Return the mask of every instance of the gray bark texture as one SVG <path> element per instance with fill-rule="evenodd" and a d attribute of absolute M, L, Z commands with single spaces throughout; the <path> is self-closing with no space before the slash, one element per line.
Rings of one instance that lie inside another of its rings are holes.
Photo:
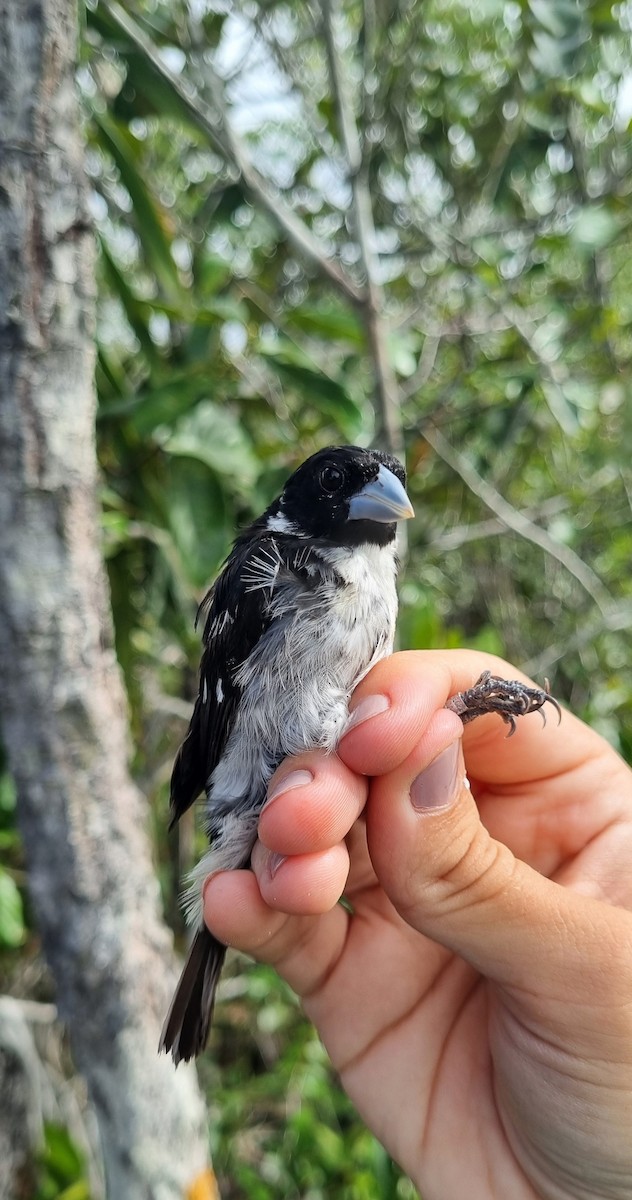
<path fill-rule="evenodd" d="M 30 891 L 45 954 L 55 979 L 59 1013 L 67 1025 L 75 1063 L 85 1077 L 98 1122 L 110 1200 L 163 1200 L 194 1195 L 204 1200 L 216 1194 L 208 1158 L 205 1113 L 193 1069 L 174 1070 L 168 1058 L 157 1055 L 158 1036 L 175 974 L 171 938 L 161 920 L 159 894 L 147 834 L 145 805 L 129 775 L 126 700 L 114 652 L 108 594 L 100 548 L 94 432 L 94 244 L 87 215 L 80 126 L 74 81 L 77 23 L 76 0 L 0 0 L 0 511 L 0 717 L 10 768 L 17 785 Z"/>

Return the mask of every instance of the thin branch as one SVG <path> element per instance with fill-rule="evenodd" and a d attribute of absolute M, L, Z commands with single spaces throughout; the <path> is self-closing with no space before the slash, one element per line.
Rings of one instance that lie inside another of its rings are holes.
<path fill-rule="evenodd" d="M 407 400 L 421 391 L 430 378 L 434 369 L 441 341 L 441 335 L 426 334 L 416 370 L 408 379 L 402 388 L 402 399 Z"/>
<path fill-rule="evenodd" d="M 632 607 L 628 602 L 621 605 L 614 605 L 598 619 L 589 620 L 570 637 L 565 637 L 561 642 L 552 644 L 537 655 L 521 664 L 521 669 L 533 677 L 537 677 L 557 662 L 582 649 L 593 644 L 596 638 L 604 633 L 621 632 L 632 629 Z"/>
<path fill-rule="evenodd" d="M 336 37 L 335 24 L 339 14 L 338 0 L 324 0 L 323 7 L 325 39 L 332 87 L 338 114 L 340 137 L 347 162 L 353 197 L 353 215 L 361 265 L 365 274 L 367 291 L 363 307 L 375 375 L 378 416 L 385 442 L 390 450 L 401 456 L 404 446 L 397 382 L 389 357 L 386 325 L 383 315 L 385 307 L 383 291 L 379 281 L 379 258 L 376 247 L 376 237 L 367 168 L 363 158 L 360 137 L 347 84 L 347 79 Z"/>
<path fill-rule="evenodd" d="M 427 550 L 436 555 L 441 555 L 471 542 L 505 534 L 507 528 L 506 523 L 498 517 L 494 517 L 476 523 L 454 526 L 431 538 L 427 544 Z M 559 496 L 552 496 L 539 506 L 536 513 L 528 514 L 528 520 L 549 518 L 567 510 L 570 502 L 567 498 Z"/>
<path fill-rule="evenodd" d="M 187 110 L 193 122 L 205 135 L 216 149 L 233 167 L 238 178 L 250 194 L 254 202 L 270 216 L 299 253 L 355 305 L 363 305 L 366 295 L 333 259 L 329 258 L 322 243 L 288 205 L 282 193 L 256 170 L 251 161 L 245 144 L 230 124 L 221 86 L 218 81 L 215 98 L 219 114 L 215 117 L 198 95 L 193 95 L 190 89 L 167 67 L 150 38 L 116 0 L 101 0 L 101 5 L 135 48 L 141 51 L 153 68 L 171 87 Z"/>
<path fill-rule="evenodd" d="M 271 29 L 270 22 L 266 20 L 267 12 L 259 6 L 255 12 L 251 12 L 248 0 L 239 4 L 239 10 L 246 20 L 250 19 L 257 34 L 265 45 L 270 55 L 297 95 L 304 110 L 307 124 L 312 138 L 325 157 L 332 158 L 333 139 L 329 133 L 325 120 L 319 112 L 313 96 L 313 81 L 305 70 L 305 59 L 293 55 L 293 51 L 311 38 L 315 39 L 317 35 L 315 23 L 302 38 L 288 46 L 280 44 Z"/>
<path fill-rule="evenodd" d="M 520 511 L 514 508 L 494 487 L 481 477 L 469 460 L 454 448 L 437 428 L 429 424 L 423 427 L 422 436 L 440 457 L 463 481 L 466 485 L 495 515 L 507 527 L 537 546 L 560 563 L 581 585 L 594 601 L 604 618 L 613 607 L 613 599 L 597 574 L 569 547 L 557 541 Z"/>
<path fill-rule="evenodd" d="M 573 174 L 576 181 L 579 204 L 586 206 L 595 202 L 589 193 L 586 179 L 587 173 L 580 137 L 576 136 L 575 123 L 576 105 L 569 101 L 567 108 L 567 123 L 566 138 L 573 160 L 574 167 Z M 589 282 L 595 312 L 601 319 L 608 306 L 609 300 L 603 274 L 603 267 L 601 257 L 596 248 L 587 257 Z M 608 331 L 608 324 L 600 321 L 600 338 L 606 350 L 610 368 L 613 375 L 617 374 L 619 365 L 612 339 Z"/>

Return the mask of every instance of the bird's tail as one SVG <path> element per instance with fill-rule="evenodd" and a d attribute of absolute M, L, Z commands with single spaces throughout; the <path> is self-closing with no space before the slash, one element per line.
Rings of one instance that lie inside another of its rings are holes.
<path fill-rule="evenodd" d="M 174 1064 L 191 1059 L 203 1050 L 207 1040 L 213 1009 L 216 989 L 227 949 L 204 927 L 199 929 L 196 933 L 164 1023 L 159 1044 L 159 1050 L 171 1053 Z"/>

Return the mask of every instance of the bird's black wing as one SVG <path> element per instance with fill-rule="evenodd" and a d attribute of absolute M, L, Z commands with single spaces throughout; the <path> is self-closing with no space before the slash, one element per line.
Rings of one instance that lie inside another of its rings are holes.
<path fill-rule="evenodd" d="M 273 620 L 270 602 L 277 580 L 289 570 L 296 579 L 311 585 L 311 577 L 307 569 L 310 556 L 304 540 L 290 536 L 278 536 L 262 530 L 239 538 L 222 572 L 202 603 L 198 617 L 204 615 L 203 650 L 200 669 L 199 691 L 187 734 L 176 756 L 171 779 L 171 828 L 200 794 L 221 758 L 231 732 L 242 695 L 235 676 Z"/>

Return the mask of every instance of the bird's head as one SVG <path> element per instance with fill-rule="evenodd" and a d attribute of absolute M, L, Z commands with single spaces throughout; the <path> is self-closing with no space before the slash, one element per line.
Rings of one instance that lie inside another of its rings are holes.
<path fill-rule="evenodd" d="M 344 546 L 354 546 L 365 542 L 383 545 L 395 539 L 397 521 L 413 517 L 413 509 L 405 489 L 406 476 L 404 468 L 393 456 L 377 451 L 350 446 L 324 448 L 306 460 L 288 480 L 280 496 L 267 512 L 267 528 L 321 540 Z"/>

